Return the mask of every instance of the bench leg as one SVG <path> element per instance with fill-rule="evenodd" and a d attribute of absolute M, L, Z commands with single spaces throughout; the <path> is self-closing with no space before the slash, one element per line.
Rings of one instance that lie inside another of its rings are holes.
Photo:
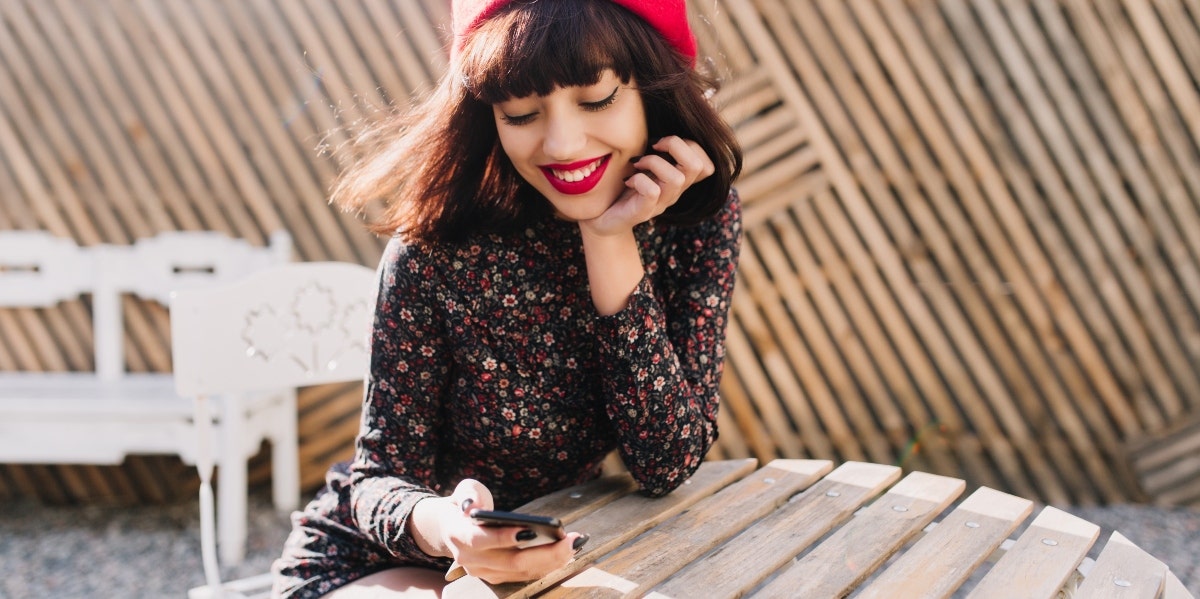
<path fill-rule="evenodd" d="M 220 446 L 218 450 L 217 527 L 220 558 L 223 566 L 239 565 L 245 557 L 245 544 L 247 536 L 247 520 L 248 468 L 245 447 L 246 414 L 241 397 L 234 394 L 222 397 Z"/>
<path fill-rule="evenodd" d="M 299 509 L 299 477 L 298 434 L 296 392 L 292 388 L 284 393 L 284 399 L 280 402 L 276 417 L 271 420 L 277 425 L 272 442 L 272 489 L 274 506 L 278 511 L 286 513 Z"/>

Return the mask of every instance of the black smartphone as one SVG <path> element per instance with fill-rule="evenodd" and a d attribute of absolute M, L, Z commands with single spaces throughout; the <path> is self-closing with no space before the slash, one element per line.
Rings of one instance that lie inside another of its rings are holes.
<path fill-rule="evenodd" d="M 556 542 L 565 537 L 565 531 L 562 523 L 558 518 L 515 512 L 482 510 L 474 509 L 467 514 L 483 526 L 507 526 L 522 527 L 534 533 L 531 538 L 518 541 L 518 548 L 527 548 Z"/>

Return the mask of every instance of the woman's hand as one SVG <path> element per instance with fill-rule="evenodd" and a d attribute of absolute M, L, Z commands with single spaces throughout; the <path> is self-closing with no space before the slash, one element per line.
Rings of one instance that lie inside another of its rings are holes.
<path fill-rule="evenodd" d="M 467 479 L 459 484 L 449 498 L 426 500 L 443 502 L 441 531 L 443 544 L 448 552 L 467 573 L 493 584 L 537 579 L 567 564 L 574 555 L 573 545 L 580 534 L 571 532 L 563 539 L 555 543 L 524 549 L 517 549 L 517 535 L 524 531 L 524 527 L 487 527 L 478 525 L 468 516 L 472 509 L 493 510 L 493 501 L 490 492 L 478 481 Z"/>
<path fill-rule="evenodd" d="M 604 213 L 594 219 L 579 222 L 582 233 L 600 236 L 617 234 L 631 230 L 636 225 L 654 218 L 678 201 L 684 191 L 694 183 L 715 173 L 715 166 L 711 159 L 696 142 L 671 135 L 659 140 L 650 147 L 661 154 L 647 154 L 632 164 L 639 170 L 624 183 L 628 189 Z"/>

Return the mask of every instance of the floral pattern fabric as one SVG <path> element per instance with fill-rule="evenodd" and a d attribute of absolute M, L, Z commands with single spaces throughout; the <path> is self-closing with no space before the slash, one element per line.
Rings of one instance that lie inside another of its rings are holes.
<path fill-rule="evenodd" d="M 724 356 L 724 337 L 741 236 L 740 201 L 734 191 L 722 211 L 696 227 L 668 227 L 647 223 L 635 228 L 646 272 L 624 310 L 611 316 L 598 316 L 591 301 L 578 225 L 550 218 L 518 233 L 479 235 L 453 247 L 389 243 L 383 256 L 361 426 L 352 463 L 331 469 L 322 493 L 293 518 L 293 531 L 276 566 L 276 594 L 288 597 L 319 596 L 366 574 L 402 565 L 444 568 L 450 561 L 423 554 L 405 529 L 413 505 L 422 498 L 447 494 L 464 478 L 475 478 L 491 489 L 497 509 L 512 509 L 543 494 L 597 477 L 605 455 L 616 448 L 643 492 L 654 497 L 671 492 L 694 472 L 717 436 L 718 387 Z"/>

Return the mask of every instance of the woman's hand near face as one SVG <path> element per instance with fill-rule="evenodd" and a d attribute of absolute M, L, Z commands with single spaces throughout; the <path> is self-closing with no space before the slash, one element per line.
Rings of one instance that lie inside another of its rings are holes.
<path fill-rule="evenodd" d="M 466 479 L 459 484 L 452 495 L 444 498 L 431 498 L 418 502 L 410 519 L 410 531 L 422 549 L 431 555 L 451 557 L 470 574 L 493 584 L 537 579 L 567 564 L 574 556 L 573 543 L 582 535 L 571 533 L 556 543 L 523 549 L 517 548 L 517 535 L 524 529 L 520 527 L 486 527 L 478 524 L 467 514 L 474 509 L 493 510 L 492 496 L 485 486 L 473 479 Z"/>
<path fill-rule="evenodd" d="M 639 170 L 625 182 L 627 191 L 618 198 L 611 207 L 597 218 L 579 223 L 584 234 L 601 235 L 612 235 L 631 230 L 635 225 L 645 222 L 661 214 L 668 208 L 677 202 L 685 190 L 696 182 L 714 174 L 715 167 L 711 159 L 696 142 L 671 135 L 658 140 L 651 148 L 662 154 L 647 154 L 632 164 Z"/>

